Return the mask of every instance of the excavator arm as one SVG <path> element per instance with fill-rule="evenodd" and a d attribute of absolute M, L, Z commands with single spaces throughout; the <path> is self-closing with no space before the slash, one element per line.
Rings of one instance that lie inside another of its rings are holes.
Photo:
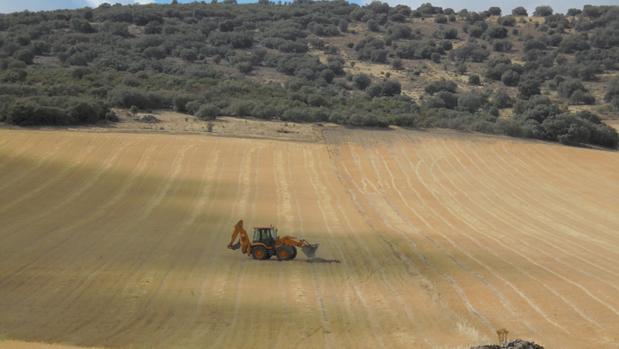
<path fill-rule="evenodd" d="M 243 220 L 239 220 L 235 226 L 232 234 L 231 239 L 227 247 L 234 250 L 241 248 L 243 254 L 251 254 L 251 246 L 249 238 L 247 233 L 243 227 Z M 239 241 L 235 243 L 238 237 Z"/>

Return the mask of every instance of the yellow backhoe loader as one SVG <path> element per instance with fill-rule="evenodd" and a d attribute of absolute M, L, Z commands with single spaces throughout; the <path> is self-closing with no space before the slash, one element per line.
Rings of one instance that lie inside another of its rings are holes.
<path fill-rule="evenodd" d="M 276 228 L 272 226 L 266 227 L 257 227 L 253 228 L 253 239 L 250 241 L 247 231 L 243 228 L 243 220 L 241 220 L 235 225 L 230 242 L 227 247 L 233 250 L 241 249 L 242 253 L 249 255 L 258 260 L 263 260 L 268 259 L 275 255 L 278 260 L 291 260 L 295 258 L 297 254 L 297 247 L 301 249 L 308 258 L 313 258 L 318 247 L 318 244 L 311 244 L 305 240 L 289 236 L 278 237 Z"/>

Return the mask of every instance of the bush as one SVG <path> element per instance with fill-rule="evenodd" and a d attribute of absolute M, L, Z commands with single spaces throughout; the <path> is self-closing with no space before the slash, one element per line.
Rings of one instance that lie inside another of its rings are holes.
<path fill-rule="evenodd" d="M 378 32 L 380 31 L 380 27 L 378 23 L 374 20 L 369 20 L 367 23 L 368 30 L 374 32 Z"/>
<path fill-rule="evenodd" d="M 595 104 L 595 99 L 589 92 L 581 90 L 577 90 L 573 92 L 569 98 L 570 104 L 577 105 L 590 105 Z"/>
<path fill-rule="evenodd" d="M 216 105 L 212 104 L 203 104 L 198 110 L 196 114 L 196 116 L 204 120 L 215 120 L 217 116 L 219 116 L 221 112 L 221 110 Z"/>
<path fill-rule="evenodd" d="M 491 26 L 486 30 L 485 35 L 485 37 L 488 38 L 495 39 L 499 39 L 506 38 L 508 34 L 508 30 L 506 28 L 499 26 Z"/>
<path fill-rule="evenodd" d="M 429 94 L 434 94 L 440 91 L 445 91 L 455 93 L 457 89 L 457 85 L 455 82 L 448 80 L 439 80 L 429 83 L 425 88 L 425 92 Z"/>
<path fill-rule="evenodd" d="M 512 43 L 508 40 L 497 40 L 492 43 L 494 51 L 499 52 L 507 52 L 511 50 L 512 48 Z"/>
<path fill-rule="evenodd" d="M 513 16 L 503 16 L 505 17 L 500 17 L 497 21 L 497 23 L 503 26 L 507 26 L 512 27 L 516 24 L 516 18 Z"/>
<path fill-rule="evenodd" d="M 521 79 L 518 85 L 518 88 L 521 98 L 529 98 L 532 96 L 541 94 L 540 87 L 540 81 L 536 79 L 532 78 L 527 78 L 525 79 Z"/>
<path fill-rule="evenodd" d="M 619 78 L 616 78 L 613 80 L 608 84 L 604 99 L 607 102 L 613 103 L 619 110 L 619 103 L 615 103 L 619 101 Z"/>
<path fill-rule="evenodd" d="M 458 30 L 455 28 L 451 28 L 443 32 L 443 37 L 444 39 L 453 40 L 458 38 Z"/>
<path fill-rule="evenodd" d="M 484 98 L 481 94 L 473 92 L 462 94 L 458 97 L 458 110 L 465 111 L 472 113 L 476 112 L 485 103 Z"/>
<path fill-rule="evenodd" d="M 509 108 L 513 106 L 513 100 L 506 91 L 502 90 L 498 90 L 494 95 L 492 98 L 492 105 L 499 109 Z"/>
<path fill-rule="evenodd" d="M 448 22 L 448 18 L 444 15 L 440 14 L 434 17 L 434 22 L 437 23 L 442 24 L 446 24 Z"/>
<path fill-rule="evenodd" d="M 390 96 L 399 95 L 401 92 L 401 86 L 399 81 L 397 80 L 386 80 L 383 84 L 382 90 L 382 94 L 386 96 Z"/>
<path fill-rule="evenodd" d="M 560 96 L 564 98 L 570 98 L 575 91 L 579 90 L 584 92 L 588 92 L 582 83 L 582 82 L 576 79 L 567 79 L 559 83 L 557 90 Z"/>
<path fill-rule="evenodd" d="M 450 52 L 450 56 L 455 60 L 459 61 L 463 61 L 470 60 L 474 62 L 482 62 L 486 60 L 490 54 L 488 50 L 482 47 L 475 43 L 468 43 L 456 49 L 455 49 Z"/>
<path fill-rule="evenodd" d="M 366 91 L 370 97 L 377 97 L 381 95 L 382 95 L 383 91 L 382 90 L 382 85 L 378 84 L 371 84 L 366 90 Z"/>
<path fill-rule="evenodd" d="M 364 74 L 359 74 L 354 76 L 353 81 L 355 87 L 361 90 L 365 90 L 371 83 L 371 79 L 368 75 Z"/>
<path fill-rule="evenodd" d="M 481 80 L 478 74 L 473 74 L 469 76 L 468 81 L 469 85 L 472 85 L 477 86 L 481 84 Z"/>

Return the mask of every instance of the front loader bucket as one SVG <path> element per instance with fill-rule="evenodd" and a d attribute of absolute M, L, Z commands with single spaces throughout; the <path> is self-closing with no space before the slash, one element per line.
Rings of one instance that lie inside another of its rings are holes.
<path fill-rule="evenodd" d="M 317 248 L 318 250 L 319 244 L 309 244 L 307 245 L 306 245 L 301 248 L 304 254 L 309 258 L 313 258 L 315 255 Z"/>

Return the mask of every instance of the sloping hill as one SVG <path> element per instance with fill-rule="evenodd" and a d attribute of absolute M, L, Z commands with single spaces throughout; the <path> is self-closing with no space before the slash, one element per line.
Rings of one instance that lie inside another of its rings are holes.
<path fill-rule="evenodd" d="M 514 337 L 529 338 L 550 348 L 614 348 L 619 340 L 619 266 L 618 155 L 612 152 L 441 131 L 369 131 L 334 128 L 325 131 L 323 143 L 173 135 L 0 130 L 0 271 L 0 333 L 7 339 L 103 347 L 188 348 L 262 346 L 314 348 L 319 347 L 456 347 L 493 342 L 496 329 L 506 327 Z M 234 223 L 241 217 L 250 225 L 275 224 L 283 231 L 320 243 L 319 256 L 343 261 L 339 264 L 311 264 L 300 258 L 292 262 L 256 261 L 225 248 Z"/>

